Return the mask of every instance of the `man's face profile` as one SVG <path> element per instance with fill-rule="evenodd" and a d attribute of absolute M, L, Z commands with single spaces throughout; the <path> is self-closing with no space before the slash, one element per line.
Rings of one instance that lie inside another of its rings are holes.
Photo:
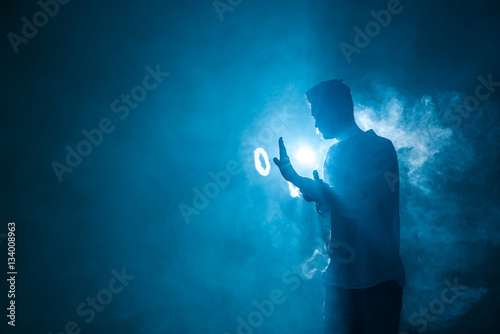
<path fill-rule="evenodd" d="M 319 131 L 324 139 L 334 139 L 341 131 L 340 125 L 341 123 L 339 118 L 334 116 L 338 113 L 332 110 L 325 110 L 325 107 L 317 107 L 313 102 L 311 105 L 311 115 L 315 121 L 315 126 Z"/>

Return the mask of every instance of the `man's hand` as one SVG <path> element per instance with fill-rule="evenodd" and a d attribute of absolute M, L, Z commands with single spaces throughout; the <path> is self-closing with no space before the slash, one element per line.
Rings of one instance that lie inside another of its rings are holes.
<path fill-rule="evenodd" d="M 305 201 L 306 200 L 308 202 L 314 202 L 316 201 L 315 198 L 312 197 L 304 193 L 301 193 L 301 194 Z"/>
<path fill-rule="evenodd" d="M 328 206 L 322 202 L 317 201 L 316 204 L 316 210 L 320 215 L 324 217 L 328 216 L 330 210 Z M 325 192 L 330 190 L 328 184 L 319 178 L 319 175 L 316 169 L 313 172 L 313 176 L 314 180 L 318 183 L 319 187 Z"/>
<path fill-rule="evenodd" d="M 310 202 L 315 202 L 319 203 L 321 200 L 318 196 L 320 193 L 321 195 L 324 190 L 324 186 L 328 187 L 328 186 L 324 181 L 319 178 L 318 170 L 314 170 L 313 173 L 313 177 L 315 182 L 311 182 L 310 185 L 307 190 L 305 189 L 301 189 L 303 198 L 307 201 Z"/>
<path fill-rule="evenodd" d="M 283 141 L 282 136 L 279 139 L 279 149 L 280 159 L 276 158 L 272 159 L 279 169 L 284 179 L 295 184 L 300 176 L 296 172 L 292 166 Z"/>
<path fill-rule="evenodd" d="M 322 191 L 326 191 L 330 189 L 329 185 L 326 182 L 319 178 L 319 174 L 317 170 L 314 170 L 313 173 L 313 177 L 315 181 L 316 181 L 318 185 L 322 190 Z"/>
<path fill-rule="evenodd" d="M 313 182 L 310 182 L 308 187 L 300 190 L 303 192 L 304 198 L 309 201 L 322 202 L 330 195 L 331 189 L 329 185 L 323 180 L 319 178 L 318 170 L 313 170 Z"/>

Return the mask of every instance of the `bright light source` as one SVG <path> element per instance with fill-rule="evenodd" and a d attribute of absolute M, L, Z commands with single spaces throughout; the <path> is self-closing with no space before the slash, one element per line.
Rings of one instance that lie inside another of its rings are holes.
<path fill-rule="evenodd" d="M 312 164 L 314 163 L 316 159 L 316 155 L 315 153 L 310 147 L 306 146 L 301 146 L 297 151 L 295 155 L 296 158 L 300 163 L 305 164 Z"/>

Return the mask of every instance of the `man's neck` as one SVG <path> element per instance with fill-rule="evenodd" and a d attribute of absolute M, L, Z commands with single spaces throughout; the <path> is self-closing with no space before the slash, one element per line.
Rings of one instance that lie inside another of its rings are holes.
<path fill-rule="evenodd" d="M 347 139 L 364 132 L 355 124 L 353 124 L 347 128 L 340 134 L 335 138 L 339 141 L 342 141 Z"/>

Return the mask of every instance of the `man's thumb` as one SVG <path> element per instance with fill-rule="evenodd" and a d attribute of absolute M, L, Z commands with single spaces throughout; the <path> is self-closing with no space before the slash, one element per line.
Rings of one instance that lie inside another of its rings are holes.
<path fill-rule="evenodd" d="M 279 168 L 280 164 L 280 160 L 279 162 L 278 158 L 274 157 L 273 160 L 273 161 Z"/>

